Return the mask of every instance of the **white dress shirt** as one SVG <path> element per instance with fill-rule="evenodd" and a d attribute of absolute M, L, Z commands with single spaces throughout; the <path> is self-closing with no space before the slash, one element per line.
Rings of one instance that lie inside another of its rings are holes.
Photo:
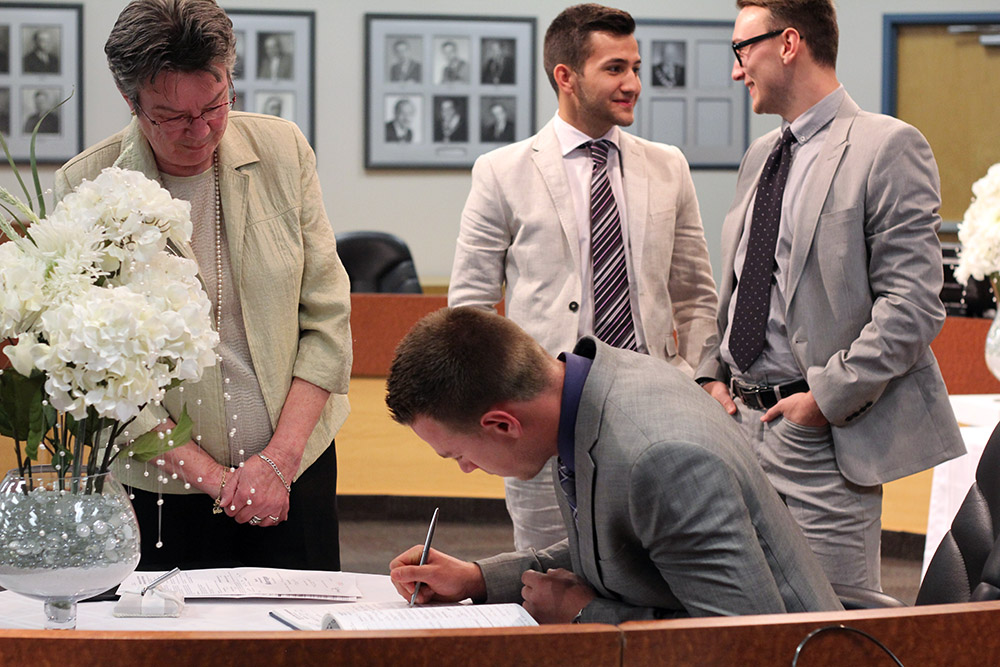
<path fill-rule="evenodd" d="M 647 348 L 642 329 L 638 298 L 638 287 L 632 263 L 623 176 L 619 146 L 619 127 L 614 126 L 602 137 L 593 138 L 569 124 L 557 114 L 554 120 L 554 130 L 560 145 L 572 199 L 577 227 L 580 256 L 581 283 L 584 287 L 586 297 L 580 305 L 580 313 L 578 337 L 594 334 L 593 268 L 591 246 L 591 213 L 590 204 L 593 163 L 588 149 L 580 147 L 583 143 L 603 139 L 609 140 L 613 146 L 608 151 L 607 172 L 620 217 L 628 278 L 630 303 L 636 336 L 637 350 L 647 354 Z"/>

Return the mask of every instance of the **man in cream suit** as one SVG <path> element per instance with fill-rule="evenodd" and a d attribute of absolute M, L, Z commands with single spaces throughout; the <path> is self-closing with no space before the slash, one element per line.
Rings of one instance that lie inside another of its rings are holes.
<path fill-rule="evenodd" d="M 463 213 L 449 291 L 449 305 L 491 308 L 504 298 L 506 313 L 553 355 L 571 348 L 580 336 L 595 333 L 595 272 L 591 254 L 591 191 L 594 160 L 586 144 L 596 139 L 609 139 L 606 174 L 616 203 L 627 278 L 627 326 L 635 332 L 633 349 L 667 361 L 691 375 L 715 333 L 716 294 L 694 188 L 686 161 L 676 148 L 639 139 L 618 129 L 631 124 L 641 85 L 637 75 L 640 64 L 633 19 L 627 13 L 597 5 L 577 5 L 562 12 L 547 30 L 544 48 L 545 69 L 560 101 L 557 115 L 535 137 L 485 154 L 473 166 L 472 187 Z M 566 536 L 553 493 L 545 477 L 531 481 L 507 480 L 507 503 L 514 523 L 516 547 L 544 548 Z"/>
<path fill-rule="evenodd" d="M 479 308 L 441 309 L 421 320 L 399 345 L 389 375 L 386 401 L 395 420 L 411 426 L 440 456 L 454 459 L 462 469 L 531 478 L 558 454 L 558 476 L 548 480 L 558 497 L 569 538 L 540 551 L 528 550 L 466 563 L 431 549 L 426 564 L 418 567 L 422 546 L 413 547 L 390 563 L 392 582 L 408 600 L 417 581 L 423 582 L 417 601 L 473 599 L 478 602 L 522 602 L 539 623 L 615 622 L 668 617 L 839 610 L 839 602 L 797 527 L 763 473 L 735 422 L 685 374 L 663 361 L 616 348 L 588 336 L 581 339 L 572 353 L 553 358 L 512 321 Z"/>
<path fill-rule="evenodd" d="M 861 111 L 837 81 L 835 69 L 838 33 L 832 0 L 740 0 L 732 41 L 737 56 L 732 75 L 748 87 L 755 112 L 780 114 L 784 126 L 755 141 L 741 163 L 735 200 L 723 226 L 723 268 L 719 321 L 720 345 L 698 370 L 699 381 L 742 424 L 766 472 L 805 533 L 831 582 L 880 588 L 881 484 L 928 468 L 965 452 L 930 343 L 943 324 L 941 253 L 938 240 L 939 177 L 930 147 L 917 130 L 894 118 Z M 766 257 L 769 302 L 760 311 L 761 350 L 758 356 L 744 356 L 749 318 L 738 316 L 741 291 L 751 293 L 755 285 L 746 272 L 754 263 L 755 205 L 763 171 L 771 174 L 769 157 L 789 130 L 790 157 L 783 197 L 768 209 L 780 212 L 772 256 Z"/>

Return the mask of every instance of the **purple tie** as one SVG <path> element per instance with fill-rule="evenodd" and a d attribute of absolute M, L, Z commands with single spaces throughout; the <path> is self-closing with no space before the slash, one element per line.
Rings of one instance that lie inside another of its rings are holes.
<path fill-rule="evenodd" d="M 594 331 L 597 338 L 615 347 L 637 350 L 635 333 L 629 298 L 629 286 L 621 228 L 620 217 L 607 172 L 607 160 L 610 143 L 607 139 L 587 143 L 593 163 L 591 190 L 591 237 L 594 290 Z"/>
<path fill-rule="evenodd" d="M 575 483 L 575 472 L 571 470 L 563 463 L 561 458 L 559 458 L 557 464 L 558 477 L 561 488 L 565 495 L 568 504 L 570 508 L 575 522 L 576 522 L 578 517 L 576 492 Z"/>
<path fill-rule="evenodd" d="M 759 180 L 752 216 L 747 251 L 739 281 L 737 299 L 731 326 L 729 347 L 734 360 L 741 371 L 746 372 L 763 350 L 770 309 L 771 286 L 775 264 L 774 258 L 782 207 L 783 193 L 791 162 L 791 145 L 797 141 L 789 127 L 784 132 L 779 143 L 769 155 Z"/>

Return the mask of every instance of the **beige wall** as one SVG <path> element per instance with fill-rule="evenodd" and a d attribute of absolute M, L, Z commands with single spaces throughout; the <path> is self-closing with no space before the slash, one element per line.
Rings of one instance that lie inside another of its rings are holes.
<path fill-rule="evenodd" d="M 544 28 L 569 0 L 508 0 L 497 7 L 490 3 L 461 0 L 433 0 L 418 6 L 407 0 L 370 0 L 362 3 L 343 0 L 228 0 L 222 3 L 227 8 L 310 10 L 316 12 L 316 96 L 317 126 L 315 144 L 327 207 L 336 230 L 373 229 L 394 232 L 407 240 L 413 251 L 418 270 L 424 278 L 442 278 L 449 275 L 459 216 L 469 188 L 469 171 L 366 171 L 363 167 L 363 92 L 364 14 L 370 12 L 461 14 L 500 14 L 537 17 L 539 59 Z M 841 49 L 838 72 L 849 92 L 861 106 L 874 111 L 881 109 L 882 18 L 885 13 L 984 12 L 1000 10 L 994 0 L 840 0 Z M 84 0 L 84 58 L 85 144 L 91 144 L 120 129 L 128 120 L 127 107 L 118 97 L 104 60 L 103 43 L 123 3 L 112 0 Z M 735 170 L 697 171 L 694 176 L 714 266 L 718 270 L 720 229 L 735 186 Z M 732 20 L 737 15 L 733 0 L 703 0 L 699 2 L 635 0 L 621 5 L 639 18 Z M 539 68 L 537 76 L 537 120 L 540 127 L 555 111 L 555 98 Z M 777 125 L 775 117 L 754 117 L 751 122 L 751 137 L 757 137 Z M 8 168 L 0 166 L 0 185 L 12 190 L 17 186 Z M 935 87 L 932 81 L 926 86 L 927 104 L 934 104 Z M 43 184 L 51 187 L 51 169 L 46 169 Z"/>

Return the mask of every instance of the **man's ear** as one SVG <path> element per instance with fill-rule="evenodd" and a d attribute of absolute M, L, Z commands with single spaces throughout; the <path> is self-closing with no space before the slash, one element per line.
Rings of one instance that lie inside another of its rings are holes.
<path fill-rule="evenodd" d="M 523 430 L 520 420 L 509 411 L 498 409 L 494 409 L 484 413 L 480 420 L 480 425 L 486 432 L 496 434 L 506 438 L 516 439 L 521 437 Z"/>
<path fill-rule="evenodd" d="M 787 64 L 792 60 L 801 56 L 801 51 L 803 46 L 801 36 L 795 28 L 787 28 L 781 37 L 782 41 L 781 56 L 783 62 Z"/>
<path fill-rule="evenodd" d="M 568 66 L 564 64 L 557 64 L 552 72 L 560 94 L 570 94 L 574 93 L 574 86 L 577 74 Z"/>

